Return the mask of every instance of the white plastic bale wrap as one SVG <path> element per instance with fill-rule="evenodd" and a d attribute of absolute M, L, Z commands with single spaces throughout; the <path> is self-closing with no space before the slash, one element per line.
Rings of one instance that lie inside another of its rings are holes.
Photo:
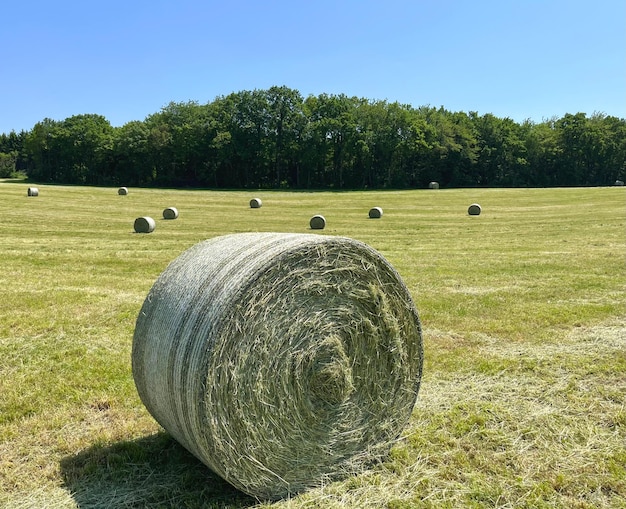
<path fill-rule="evenodd" d="M 201 242 L 184 252 L 169 265 L 152 287 L 137 318 L 132 355 L 132 369 L 138 393 L 152 416 L 181 444 L 233 486 L 259 499 L 277 499 L 358 471 L 375 458 L 383 458 L 408 422 L 419 391 L 423 357 L 421 327 L 413 300 L 397 272 L 377 251 L 353 239 L 311 234 L 252 233 L 228 235 Z"/>

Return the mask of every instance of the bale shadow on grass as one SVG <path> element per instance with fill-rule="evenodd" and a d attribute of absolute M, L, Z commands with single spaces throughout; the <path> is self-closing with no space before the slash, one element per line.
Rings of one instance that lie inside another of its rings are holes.
<path fill-rule="evenodd" d="M 259 502 L 237 490 L 210 470 L 166 433 L 158 433 L 136 440 L 120 442 L 110 446 L 95 445 L 84 451 L 62 459 L 60 465 L 65 487 L 71 494 L 79 509 L 112 508 L 185 508 L 244 509 L 255 505 Z"/>

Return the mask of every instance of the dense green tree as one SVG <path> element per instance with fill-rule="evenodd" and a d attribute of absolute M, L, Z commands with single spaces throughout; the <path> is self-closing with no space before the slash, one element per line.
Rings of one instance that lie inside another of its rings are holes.
<path fill-rule="evenodd" d="M 100 115 L 77 115 L 61 121 L 46 119 L 36 124 L 31 131 L 0 136 L 2 174 L 24 168 L 33 180 L 82 184 L 115 185 L 190 186 L 264 188 L 391 188 L 424 187 L 434 179 L 444 187 L 609 185 L 626 177 L 626 120 L 597 113 L 589 117 L 583 113 L 571 114 L 537 123 L 526 121 L 521 124 L 489 114 L 456 112 L 425 106 L 417 108 L 399 103 L 328 94 L 310 95 L 304 100 L 298 91 L 284 86 L 262 90 L 242 91 L 219 97 L 205 105 L 194 102 L 171 103 L 143 121 L 134 121 L 115 129 Z"/>

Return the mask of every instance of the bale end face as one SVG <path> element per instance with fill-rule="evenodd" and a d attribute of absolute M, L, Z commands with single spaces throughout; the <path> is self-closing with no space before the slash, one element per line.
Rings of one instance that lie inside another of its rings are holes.
<path fill-rule="evenodd" d="M 326 225 L 326 221 L 323 215 L 314 215 L 310 220 L 310 228 L 313 229 L 324 229 Z"/>
<path fill-rule="evenodd" d="M 153 218 L 149 217 L 140 217 L 135 220 L 134 225 L 134 229 L 136 233 L 151 233 L 154 231 L 156 224 Z"/>
<path fill-rule="evenodd" d="M 471 215 L 476 216 L 481 214 L 482 210 L 481 206 L 478 204 L 474 203 L 469 206 L 468 210 L 468 214 Z"/>
<path fill-rule="evenodd" d="M 262 204 L 262 200 L 259 198 L 254 198 L 249 201 L 250 208 L 261 208 Z"/>
<path fill-rule="evenodd" d="M 174 207 L 170 207 L 163 210 L 163 218 L 167 220 L 173 220 L 178 218 L 179 214 L 178 210 Z"/>
<path fill-rule="evenodd" d="M 382 208 L 378 207 L 374 207 L 369 210 L 369 218 L 372 218 L 377 219 L 382 217 L 383 213 L 383 212 Z"/>

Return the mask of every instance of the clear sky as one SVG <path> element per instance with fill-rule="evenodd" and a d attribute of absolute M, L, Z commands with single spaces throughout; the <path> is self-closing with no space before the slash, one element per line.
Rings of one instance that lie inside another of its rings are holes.
<path fill-rule="evenodd" d="M 157 112 L 171 101 L 206 103 L 228 93 L 284 85 L 304 95 L 335 94 L 421 106 L 427 105 L 457 111 L 488 113 L 522 122 L 527 118 L 537 122 L 568 113 L 603 113 L 626 119 L 626 0 L 321 0 L 309 1 L 287 0 L 23 0 L 5 2 L 0 13 L 0 132 L 28 130 L 45 118 L 61 120 L 76 114 L 101 114 L 117 127 Z"/>

